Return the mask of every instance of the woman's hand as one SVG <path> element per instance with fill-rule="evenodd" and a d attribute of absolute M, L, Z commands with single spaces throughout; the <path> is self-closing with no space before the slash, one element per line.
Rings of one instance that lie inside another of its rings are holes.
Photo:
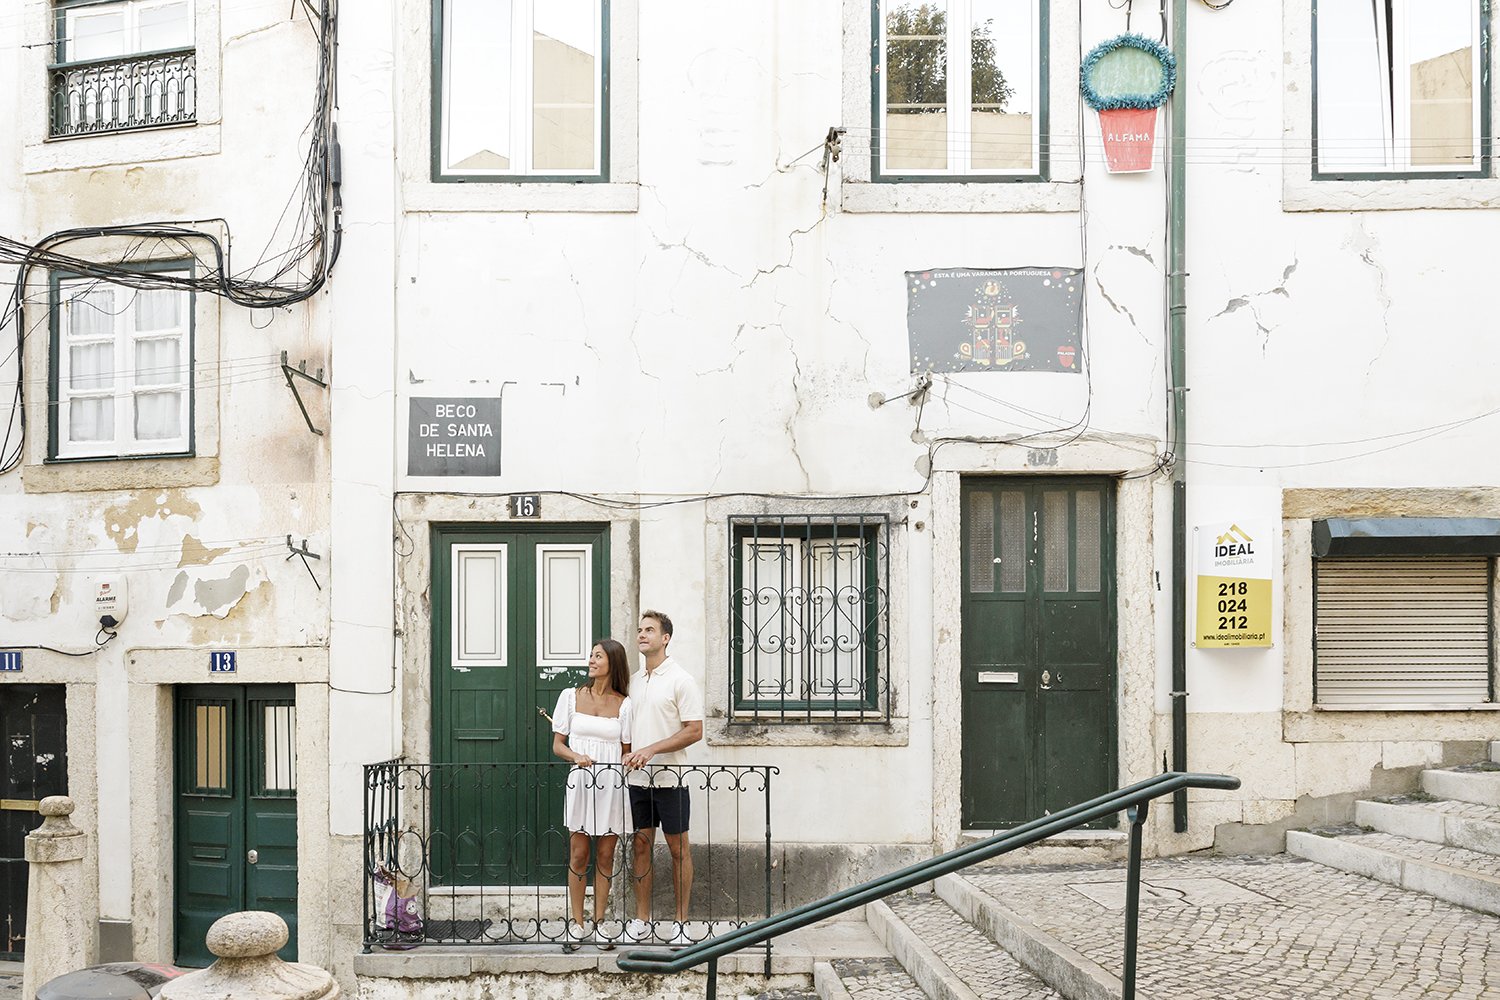
<path fill-rule="evenodd" d="M 585 754 L 580 754 L 574 756 L 574 765 L 580 767 L 591 767 L 595 763 L 592 758 Z"/>

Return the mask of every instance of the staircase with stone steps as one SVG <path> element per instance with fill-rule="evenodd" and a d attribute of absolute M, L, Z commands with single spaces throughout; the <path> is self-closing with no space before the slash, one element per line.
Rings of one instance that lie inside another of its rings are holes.
<path fill-rule="evenodd" d="M 1292 831 L 1287 834 L 1288 853 L 1486 913 L 1500 915 L 1500 761 L 1500 743 L 1490 743 L 1490 761 L 1422 772 L 1420 794 L 1356 802 L 1355 826 L 1313 831 Z"/>

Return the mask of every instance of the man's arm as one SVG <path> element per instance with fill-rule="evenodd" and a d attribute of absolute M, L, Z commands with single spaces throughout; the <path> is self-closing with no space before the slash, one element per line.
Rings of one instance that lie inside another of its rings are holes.
<path fill-rule="evenodd" d="M 649 746 L 633 752 L 625 757 L 626 766 L 642 767 L 649 763 L 650 759 L 656 755 L 683 749 L 702 739 L 703 733 L 703 720 L 685 721 L 678 732 L 667 738 Z"/>

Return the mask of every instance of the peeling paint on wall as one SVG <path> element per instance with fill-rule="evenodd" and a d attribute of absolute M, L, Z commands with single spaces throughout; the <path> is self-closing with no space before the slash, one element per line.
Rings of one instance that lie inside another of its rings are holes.
<path fill-rule="evenodd" d="M 181 556 L 178 566 L 197 565 L 208 564 L 219 556 L 231 551 L 230 547 L 218 548 L 208 548 L 197 538 L 190 534 L 183 537 L 181 549 Z"/>
<path fill-rule="evenodd" d="M 177 514 L 195 520 L 201 512 L 200 506 L 179 489 L 138 492 L 121 504 L 106 508 L 103 513 L 105 531 L 122 553 L 134 553 L 139 543 L 139 524 L 153 516 L 164 520 Z"/>

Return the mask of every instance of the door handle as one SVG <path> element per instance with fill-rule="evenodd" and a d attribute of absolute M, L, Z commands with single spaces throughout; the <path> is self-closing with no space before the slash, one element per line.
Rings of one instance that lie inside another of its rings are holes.
<path fill-rule="evenodd" d="M 247 853 L 247 859 L 248 863 L 253 865 L 258 862 L 258 851 L 254 849 L 250 849 Z"/>
<path fill-rule="evenodd" d="M 1040 682 L 1040 689 L 1047 690 L 1051 688 L 1052 677 L 1049 670 L 1044 670 L 1041 675 Z"/>

